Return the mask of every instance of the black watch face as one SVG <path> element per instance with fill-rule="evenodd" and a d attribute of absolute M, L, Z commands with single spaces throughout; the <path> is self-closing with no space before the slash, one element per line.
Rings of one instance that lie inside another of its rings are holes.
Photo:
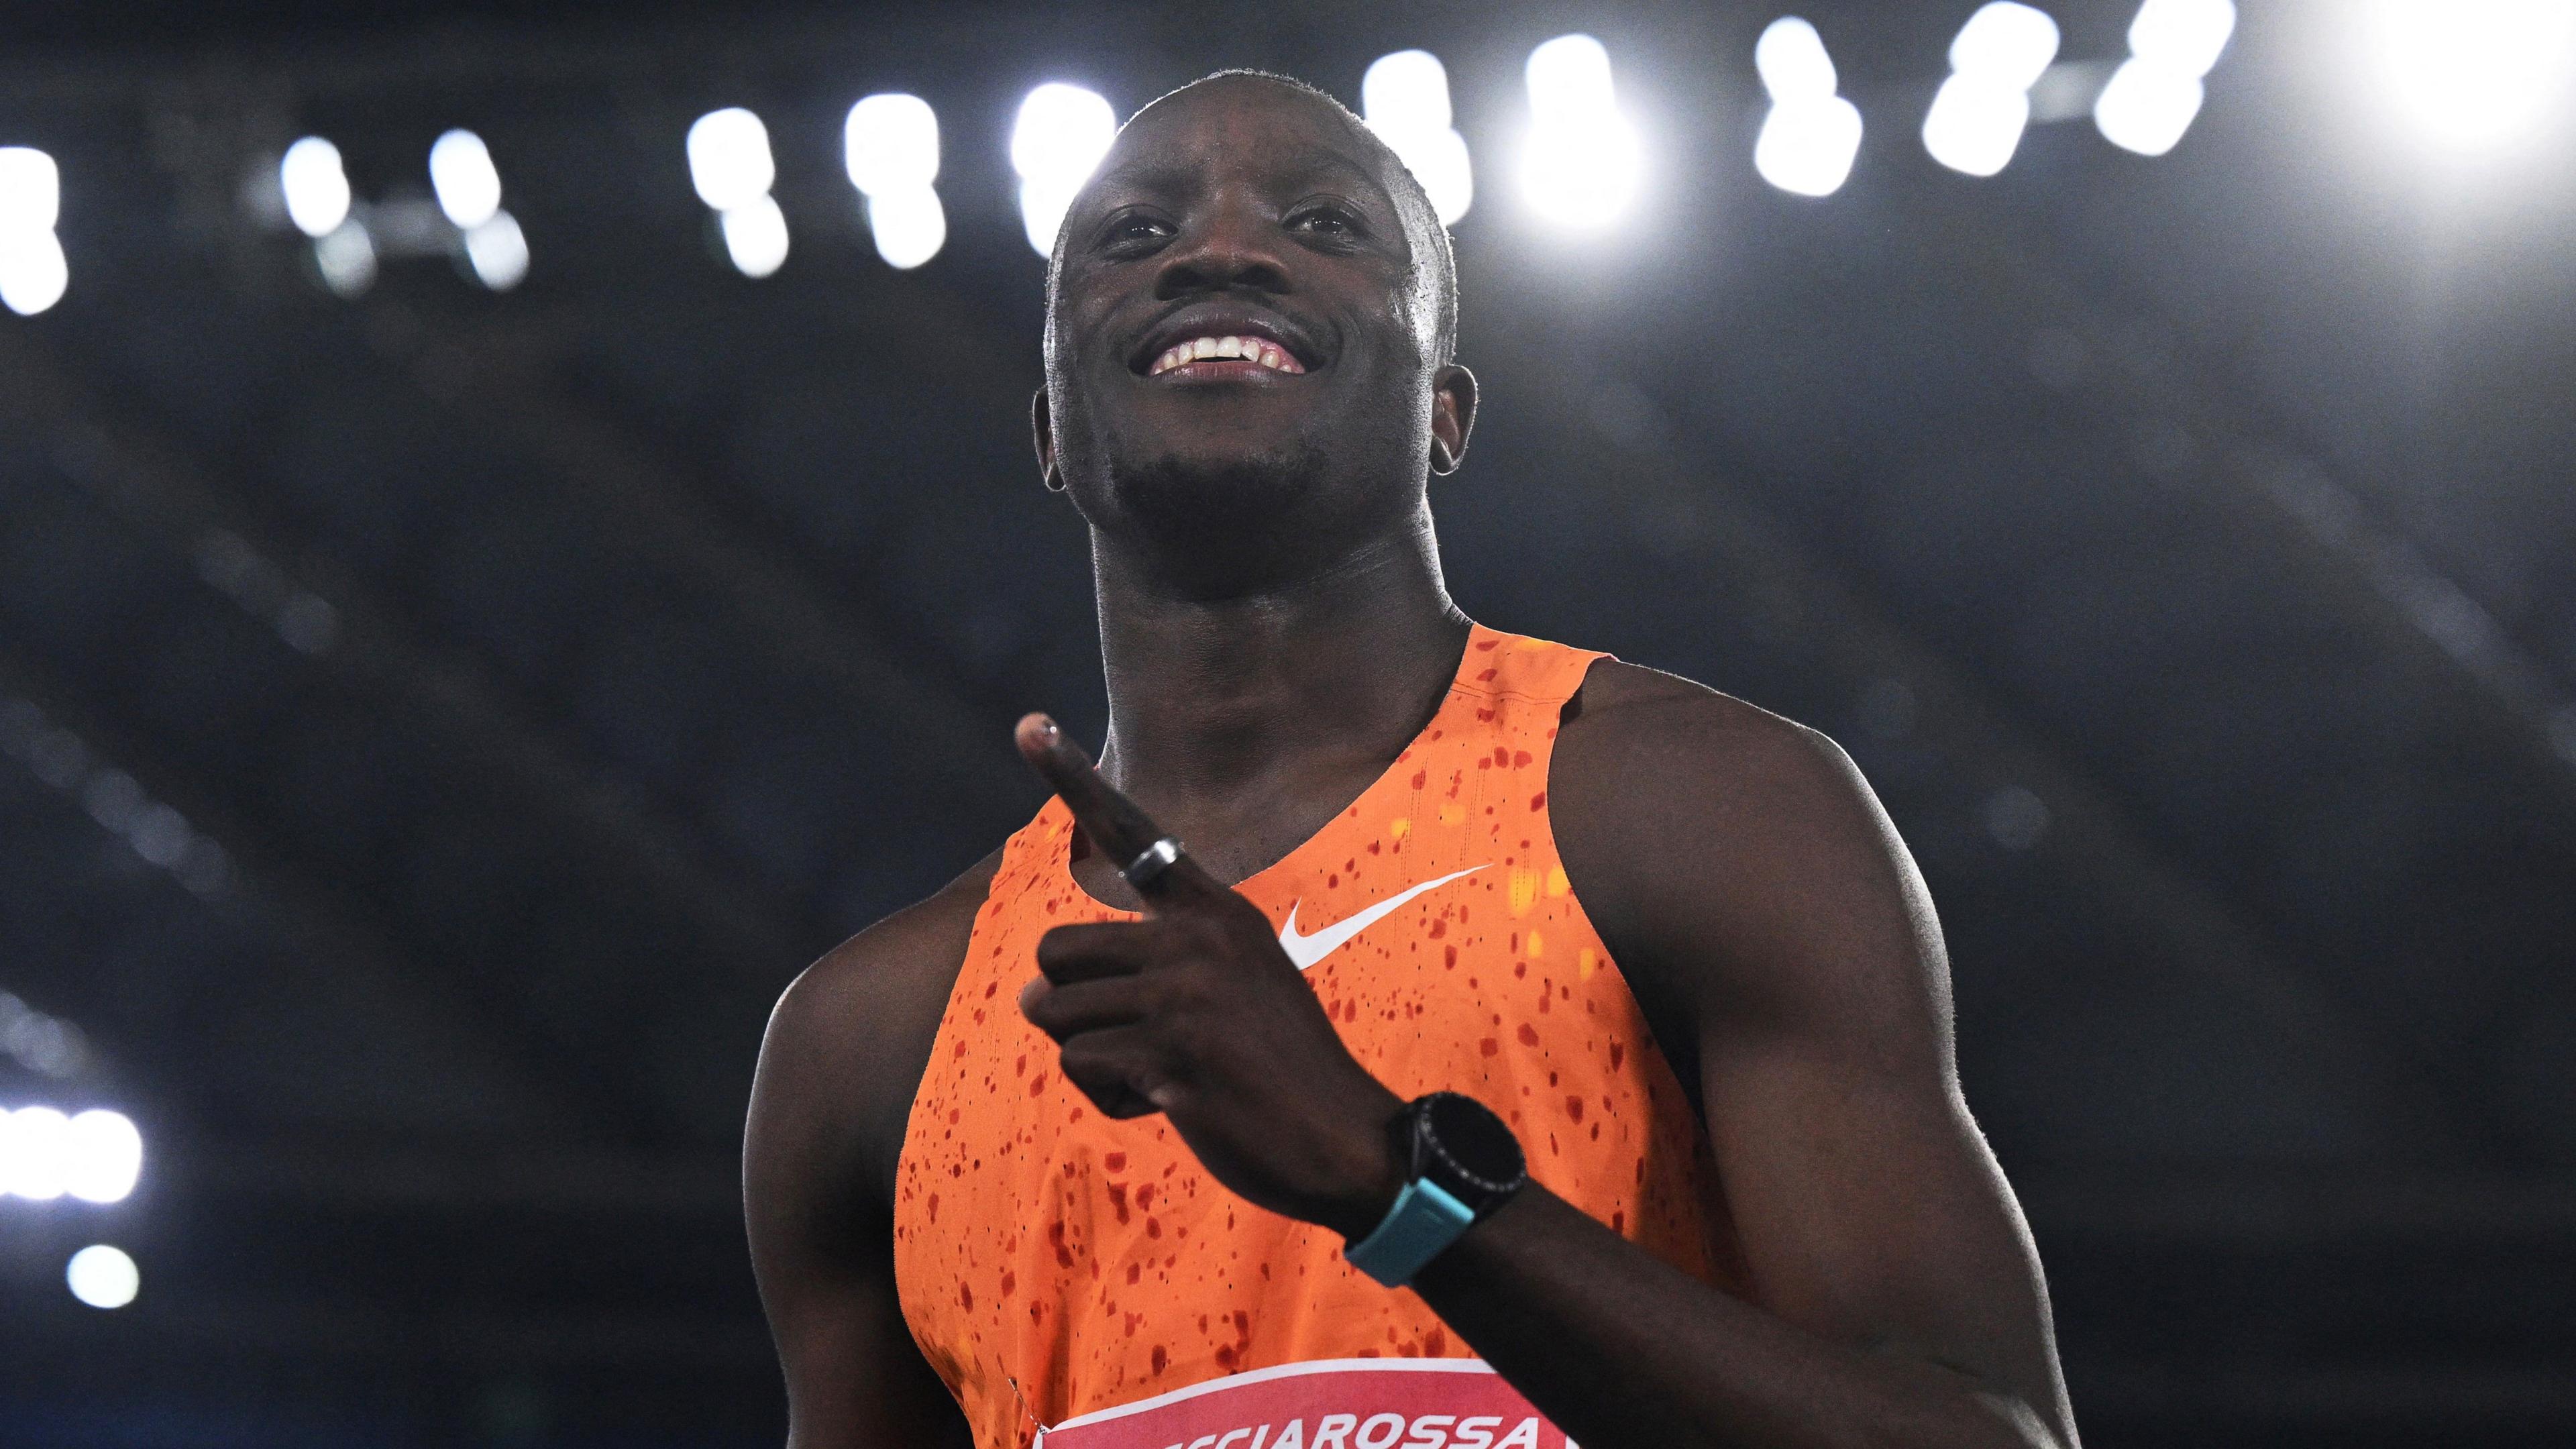
<path fill-rule="evenodd" d="M 1484 1106 L 1462 1095 L 1442 1093 L 1427 1103 L 1428 1125 L 1441 1153 L 1488 1191 L 1499 1192 L 1517 1186 L 1525 1173 L 1525 1160 L 1521 1148 L 1505 1124 Z"/>

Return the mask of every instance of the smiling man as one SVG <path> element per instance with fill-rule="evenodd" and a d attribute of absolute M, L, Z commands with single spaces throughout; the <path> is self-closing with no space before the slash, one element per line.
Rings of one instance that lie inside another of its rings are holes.
<path fill-rule="evenodd" d="M 1425 490 L 1462 461 L 1477 391 L 1456 362 L 1448 243 L 1415 180 L 1345 109 L 1299 84 L 1234 72 L 1170 94 L 1133 119 L 1066 219 L 1051 272 L 1039 462 L 1089 524 L 1112 719 L 1100 769 L 1041 716 L 1022 721 L 1017 744 L 1057 793 L 1031 824 L 948 889 L 847 942 L 800 978 L 774 1014 L 755 1093 L 745 1166 L 750 1234 L 802 1449 L 954 1443 L 1133 1449 L 1555 1449 L 1567 1445 L 2075 1445 L 2033 1245 L 1956 1086 L 1945 962 L 1931 905 L 1902 844 L 1845 757 L 1820 735 L 1683 680 L 1469 622 L 1445 595 Z"/>

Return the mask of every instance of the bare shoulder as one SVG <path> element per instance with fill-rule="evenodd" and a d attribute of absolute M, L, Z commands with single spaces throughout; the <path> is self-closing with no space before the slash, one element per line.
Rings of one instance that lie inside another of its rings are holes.
<path fill-rule="evenodd" d="M 1874 833 L 1880 815 L 1854 764 L 1832 740 L 1814 729 L 1687 679 L 1609 658 L 1596 664 L 1568 709 L 1557 750 L 1562 789 L 1552 785 L 1551 799 L 1584 814 L 1605 810 L 1627 818 L 1628 828 L 1685 829 L 1704 836 L 1720 823 L 1778 828 L 1865 822 Z"/>
<path fill-rule="evenodd" d="M 1838 1013 L 1851 1030 L 1908 1049 L 1946 1035 L 1947 977 L 1927 893 L 1894 827 L 1848 755 L 1818 731 L 1682 678 L 1604 659 L 1567 710 L 1550 785 L 1551 816 L 1569 876 L 1617 959 L 1672 1011 L 1690 1011 L 1699 1037 L 1721 1010 L 1735 1021 Z"/>
<path fill-rule="evenodd" d="M 747 1168 L 758 1177 L 764 1155 L 832 1159 L 856 1175 L 847 1188 L 879 1200 L 890 1188 L 909 1109 L 1001 853 L 997 850 L 933 895 L 868 927 L 815 961 L 785 990 L 770 1017 L 755 1088 Z"/>

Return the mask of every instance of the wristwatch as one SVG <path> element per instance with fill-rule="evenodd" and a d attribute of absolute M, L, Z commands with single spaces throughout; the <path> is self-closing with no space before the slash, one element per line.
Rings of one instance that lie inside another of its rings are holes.
<path fill-rule="evenodd" d="M 1345 1246 L 1345 1259 L 1386 1287 L 1401 1287 L 1480 1219 L 1508 1201 L 1527 1181 L 1525 1156 L 1507 1125 L 1485 1106 L 1460 1093 L 1436 1092 L 1407 1103 L 1389 1123 L 1391 1144 L 1408 1177 L 1387 1214 L 1367 1237 Z"/>

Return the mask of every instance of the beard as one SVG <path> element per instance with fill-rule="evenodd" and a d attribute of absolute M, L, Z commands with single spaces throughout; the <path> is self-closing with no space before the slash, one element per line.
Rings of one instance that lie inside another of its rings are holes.
<path fill-rule="evenodd" d="M 1107 449 L 1091 489 L 1075 484 L 1076 499 L 1106 542 L 1154 561 L 1155 573 L 1191 596 L 1212 599 L 1259 593 L 1299 579 L 1338 559 L 1355 519 L 1340 517 L 1366 498 L 1320 446 L 1301 439 L 1274 449 L 1212 458 Z"/>

